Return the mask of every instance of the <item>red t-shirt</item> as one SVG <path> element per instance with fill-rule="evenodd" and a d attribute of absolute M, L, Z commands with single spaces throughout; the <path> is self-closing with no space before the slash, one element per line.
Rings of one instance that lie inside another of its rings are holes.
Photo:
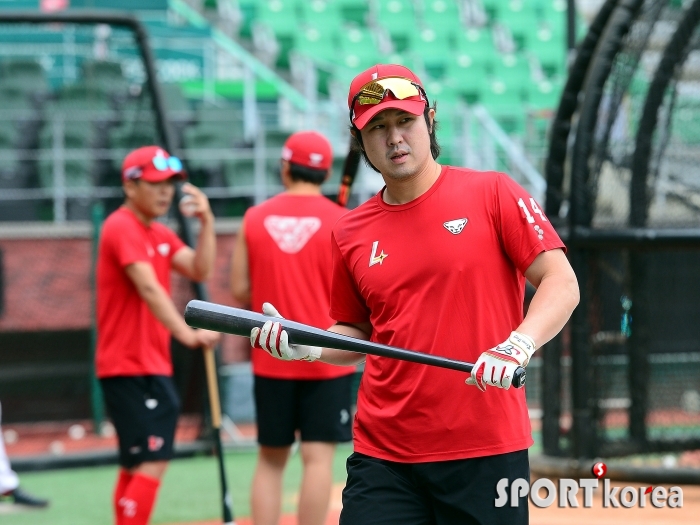
<path fill-rule="evenodd" d="M 261 312 L 263 302 L 270 302 L 284 317 L 327 330 L 335 321 L 328 316 L 332 259 L 330 238 L 332 226 L 347 211 L 323 196 L 291 195 L 284 192 L 247 211 L 244 218 L 251 288 L 251 310 Z M 262 377 L 285 379 L 327 379 L 340 377 L 354 372 L 354 367 L 343 367 L 317 362 L 285 362 L 274 358 L 261 349 L 254 349 L 251 357 L 254 373 Z"/>
<path fill-rule="evenodd" d="M 148 228 L 127 208 L 121 207 L 105 220 L 100 238 L 96 276 L 97 302 L 97 337 L 96 368 L 98 377 L 149 375 L 172 375 L 172 362 L 170 352 L 170 333 L 151 312 L 149 308 L 139 295 L 135 286 L 125 271 L 125 267 L 136 262 L 147 262 L 151 264 L 161 285 L 169 292 L 171 259 L 184 245 L 174 232 L 158 222 L 152 222 Z"/>
<path fill-rule="evenodd" d="M 528 193 L 505 174 L 444 167 L 438 179 L 427 192 L 409 203 L 393 206 L 382 202 L 381 193 L 347 214 L 333 228 L 333 273 L 330 316 L 341 322 L 371 322 L 373 329 L 371 341 L 474 363 L 482 352 L 504 341 L 523 319 L 524 272 L 540 252 L 564 246 L 544 214 Z M 490 388 L 484 393 L 464 383 L 467 375 L 456 371 L 368 355 L 359 393 L 354 429 L 354 450 L 373 457 L 400 462 L 428 462 L 493 455 L 526 449 L 533 443 L 524 390 Z"/>

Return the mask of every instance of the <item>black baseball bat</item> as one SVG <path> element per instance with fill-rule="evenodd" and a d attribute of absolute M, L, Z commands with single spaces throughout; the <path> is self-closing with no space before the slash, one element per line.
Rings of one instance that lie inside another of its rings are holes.
<path fill-rule="evenodd" d="M 358 171 L 361 156 L 360 152 L 353 148 L 352 139 L 351 140 L 350 148 L 345 159 L 341 175 L 341 182 L 336 202 L 346 208 L 350 193 L 350 190 L 355 179 Z"/>
<path fill-rule="evenodd" d="M 280 322 L 281 326 L 288 334 L 290 344 L 296 344 L 326 347 L 379 356 L 446 368 L 471 373 L 474 364 L 453 359 L 390 346 L 338 334 L 286 319 L 269 317 L 255 312 L 192 299 L 186 306 L 184 317 L 189 326 L 248 337 L 253 327 L 262 327 L 265 322 L 270 321 Z M 526 373 L 525 368 L 517 367 L 511 385 L 520 389 L 525 383 Z"/>

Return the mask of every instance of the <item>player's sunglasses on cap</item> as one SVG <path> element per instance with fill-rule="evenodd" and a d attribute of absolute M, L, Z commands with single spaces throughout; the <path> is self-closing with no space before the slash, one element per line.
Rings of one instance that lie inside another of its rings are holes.
<path fill-rule="evenodd" d="M 173 156 L 166 158 L 163 156 L 155 156 L 152 160 L 153 166 L 159 171 L 165 171 L 169 169 L 173 171 L 182 171 L 183 167 L 181 160 L 177 157 Z"/>
<path fill-rule="evenodd" d="M 421 85 L 409 79 L 401 77 L 388 77 L 386 78 L 374 79 L 368 82 L 361 87 L 354 96 L 349 107 L 349 112 L 350 121 L 355 124 L 360 128 L 364 127 L 369 117 L 358 122 L 360 110 L 359 106 L 376 106 L 390 100 L 408 101 L 415 102 L 422 102 L 421 109 L 429 104 L 427 95 Z M 396 107 L 400 109 L 405 109 L 413 113 L 415 109 L 409 109 L 400 105 L 392 105 L 391 107 Z M 371 113 L 372 116 L 379 111 Z"/>
<path fill-rule="evenodd" d="M 126 180 L 144 180 L 150 182 L 156 182 L 165 180 L 171 177 L 177 177 L 184 178 L 183 167 L 182 161 L 178 157 L 172 156 L 166 156 L 166 153 L 161 148 L 155 147 L 147 147 L 136 150 L 129 155 L 125 161 L 128 166 L 123 169 L 123 178 Z"/>

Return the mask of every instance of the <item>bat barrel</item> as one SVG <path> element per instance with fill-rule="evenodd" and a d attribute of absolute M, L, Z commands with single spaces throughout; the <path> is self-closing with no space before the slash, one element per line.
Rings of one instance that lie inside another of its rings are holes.
<path fill-rule="evenodd" d="M 468 373 L 472 371 L 473 364 L 444 357 L 394 347 L 330 332 L 300 323 L 280 318 L 272 318 L 255 312 L 192 299 L 186 306 L 184 317 L 189 326 L 247 337 L 254 327 L 262 327 L 265 322 L 272 320 L 277 321 L 288 334 L 290 344 L 297 344 L 332 348 L 385 357 L 446 368 Z M 521 367 L 516 370 L 512 384 L 516 388 L 523 386 L 525 381 L 525 369 Z"/>

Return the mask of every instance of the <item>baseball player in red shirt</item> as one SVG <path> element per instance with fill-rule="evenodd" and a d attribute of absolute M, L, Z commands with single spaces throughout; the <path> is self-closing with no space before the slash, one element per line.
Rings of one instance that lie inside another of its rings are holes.
<path fill-rule="evenodd" d="M 173 371 L 170 349 L 170 335 L 189 348 L 211 347 L 218 342 L 219 334 L 204 330 L 194 330 L 187 325 L 170 297 L 170 273 L 172 269 L 194 281 L 204 281 L 212 271 L 216 248 L 213 217 L 207 197 L 195 186 L 185 183 L 182 188 L 188 202 L 186 212 L 199 218 L 200 228 L 196 250 L 185 245 L 172 230 L 156 220 L 168 211 L 175 193 L 175 181 L 184 178 L 181 161 L 158 146 L 146 146 L 129 153 L 123 161 L 122 180 L 125 203 L 105 220 L 100 238 L 97 267 L 97 335 L 96 370 L 104 392 L 104 398 L 119 439 L 119 472 L 113 500 L 116 525 L 144 525 L 148 523 L 160 483 L 172 454 L 175 430 L 179 411 L 179 400 L 172 377 Z"/>
<path fill-rule="evenodd" d="M 509 388 L 515 368 L 527 365 L 534 351 L 561 331 L 579 300 L 577 280 L 566 258 L 564 246 L 537 202 L 506 174 L 439 165 L 435 112 L 418 76 L 400 65 L 377 65 L 354 77 L 348 96 L 352 132 L 367 163 L 382 175 L 386 185 L 377 195 L 341 218 L 332 230 L 333 268 L 330 316 L 337 321 L 330 330 L 345 335 L 476 363 L 466 383 L 453 371 L 367 355 L 353 431 L 355 448 L 347 463 L 348 479 L 343 495 L 342 525 L 528 524 L 527 498 L 523 496 L 516 506 L 495 507 L 496 485 L 500 478 L 529 479 L 528 449 L 532 440 L 524 390 Z M 331 349 L 289 345 L 279 323 L 269 322 L 251 333 L 252 343 L 283 359 L 319 360 L 336 364 L 355 364 L 364 359 L 356 354 Z M 537 289 L 525 317 L 522 311 L 526 278 Z"/>
<path fill-rule="evenodd" d="M 249 303 L 253 311 L 262 311 L 264 300 L 270 301 L 284 311 L 294 312 L 295 319 L 324 329 L 334 322 L 328 314 L 332 263 L 331 229 L 346 210 L 323 196 L 320 187 L 329 175 L 332 163 L 332 149 L 327 139 L 317 132 L 303 131 L 289 137 L 282 150 L 281 177 L 286 191 L 247 211 L 238 235 L 232 263 L 231 284 L 233 296 L 240 302 Z M 277 525 L 280 517 L 283 473 L 297 429 L 300 433 L 303 473 L 298 508 L 299 525 L 324 525 L 328 510 L 332 480 L 332 464 L 336 443 L 351 440 L 350 412 L 352 367 L 338 367 L 323 363 L 284 363 L 258 349 L 252 352 L 258 432 L 259 454 L 251 492 L 252 517 L 254 525 Z"/>

